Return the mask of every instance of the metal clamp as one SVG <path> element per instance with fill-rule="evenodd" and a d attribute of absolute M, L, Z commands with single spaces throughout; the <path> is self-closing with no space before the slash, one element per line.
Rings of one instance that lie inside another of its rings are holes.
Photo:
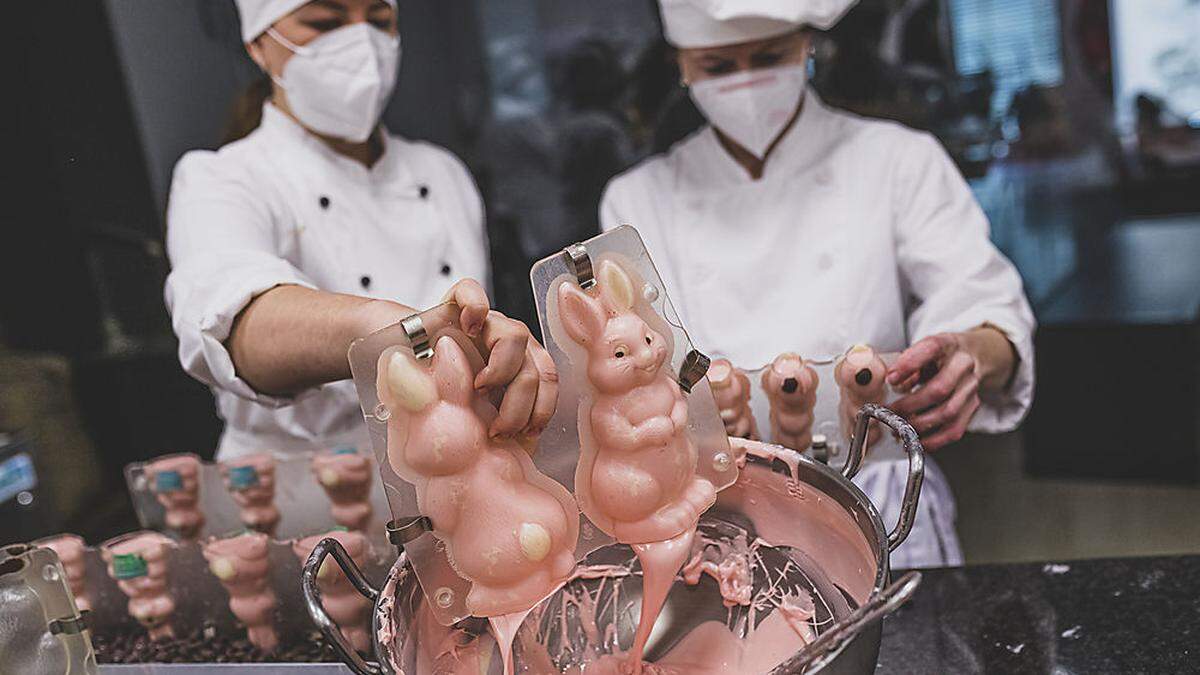
<path fill-rule="evenodd" d="M 89 628 L 91 614 L 90 610 L 81 610 L 78 616 L 63 618 L 50 621 L 48 625 L 49 630 L 52 635 L 72 635 L 81 633 Z"/>
<path fill-rule="evenodd" d="M 381 675 L 385 672 L 379 663 L 364 661 L 325 610 L 317 582 L 317 576 L 326 558 L 331 554 L 357 592 L 370 600 L 374 606 L 377 602 L 381 591 L 371 585 L 357 565 L 337 540 L 332 538 L 324 538 L 313 550 L 304 565 L 302 573 L 302 586 L 306 608 L 310 616 L 342 660 L 357 675 Z"/>
<path fill-rule="evenodd" d="M 859 472 L 865 455 L 869 421 L 874 418 L 888 427 L 899 437 L 909 460 L 909 471 L 897 526 L 888 534 L 889 551 L 894 551 L 909 535 L 915 520 L 924 475 L 924 451 L 917 432 L 903 417 L 878 404 L 866 404 L 857 413 L 854 433 L 850 443 L 849 455 L 843 469 L 843 475 L 850 480 Z"/>
<path fill-rule="evenodd" d="M 566 247 L 563 251 L 568 260 L 568 265 L 581 288 L 585 290 L 595 285 L 596 281 L 594 275 L 593 264 L 585 246 L 579 242 Z"/>
<path fill-rule="evenodd" d="M 426 330 L 423 321 L 419 315 L 415 314 L 404 319 L 400 322 L 401 326 L 409 340 L 413 351 L 417 359 L 427 359 L 433 356 L 433 350 Z"/>
<path fill-rule="evenodd" d="M 818 671 L 835 657 L 842 645 L 871 625 L 887 616 L 911 599 L 921 581 L 921 573 L 913 571 L 906 574 L 899 580 L 882 591 L 833 627 L 821 634 L 799 653 L 785 661 L 771 671 L 771 675 L 806 672 L 811 666 L 813 671 Z"/>
<path fill-rule="evenodd" d="M 692 389 L 707 373 L 711 364 L 711 359 L 704 354 L 693 349 L 685 357 L 679 373 L 679 385 L 684 392 L 690 394 Z"/>
<path fill-rule="evenodd" d="M 432 520 L 425 516 L 418 516 L 389 521 L 385 527 L 388 540 L 396 547 L 403 548 L 406 544 L 415 540 L 433 530 Z"/>

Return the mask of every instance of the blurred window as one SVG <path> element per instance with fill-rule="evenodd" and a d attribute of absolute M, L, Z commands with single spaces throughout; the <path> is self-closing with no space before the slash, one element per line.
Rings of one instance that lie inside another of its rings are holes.
<path fill-rule="evenodd" d="M 1059 20 L 1056 0 L 949 0 L 956 68 L 961 75 L 975 75 L 990 72 L 996 85 L 991 104 L 993 117 L 1002 117 L 1008 110 L 1015 93 L 1031 85 L 1055 86 L 1062 83 L 1062 70 Z"/>

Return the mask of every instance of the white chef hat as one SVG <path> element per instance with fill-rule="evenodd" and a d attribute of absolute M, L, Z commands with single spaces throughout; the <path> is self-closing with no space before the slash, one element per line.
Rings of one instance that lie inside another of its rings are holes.
<path fill-rule="evenodd" d="M 259 36 L 277 21 L 309 2 L 311 0 L 235 0 L 240 16 L 242 37 L 244 42 L 250 42 Z M 396 8 L 397 0 L 385 0 L 389 4 Z"/>
<path fill-rule="evenodd" d="M 715 47 L 784 35 L 806 24 L 822 30 L 831 28 L 858 0 L 659 0 L 666 40 L 678 48 Z"/>

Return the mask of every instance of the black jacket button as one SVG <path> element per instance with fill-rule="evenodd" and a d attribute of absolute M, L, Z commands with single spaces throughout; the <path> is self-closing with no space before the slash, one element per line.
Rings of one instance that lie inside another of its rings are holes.
<path fill-rule="evenodd" d="M 370 276 L 365 275 L 360 278 L 360 282 L 361 286 L 365 289 L 369 288 L 372 280 Z"/>
<path fill-rule="evenodd" d="M 423 200 L 429 197 L 430 191 L 429 187 L 424 185 L 419 186 L 419 195 Z"/>
<path fill-rule="evenodd" d="M 443 263 L 441 270 L 441 274 L 444 276 L 449 276 L 453 270 L 449 264 Z"/>
<path fill-rule="evenodd" d="M 322 209 L 328 209 L 331 203 L 330 199 L 326 196 L 321 196 L 319 199 L 319 204 Z"/>

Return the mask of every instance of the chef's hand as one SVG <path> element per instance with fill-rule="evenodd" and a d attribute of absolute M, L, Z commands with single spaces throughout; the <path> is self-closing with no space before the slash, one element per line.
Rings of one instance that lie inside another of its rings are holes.
<path fill-rule="evenodd" d="M 547 351 L 538 343 L 524 324 L 490 308 L 490 303 L 484 288 L 475 280 L 465 279 L 456 283 L 447 293 L 443 300 L 455 303 L 459 309 L 458 322 L 477 347 L 487 364 L 476 376 L 473 386 L 480 391 L 503 390 L 499 413 L 489 431 L 492 436 L 534 436 L 543 431 L 556 409 L 558 382 L 556 366 Z M 396 304 L 384 301 L 374 301 L 373 305 L 383 305 L 383 317 L 373 317 L 363 335 L 395 323 L 410 315 L 413 311 Z M 441 331 L 437 313 L 429 317 L 425 328 L 432 335 Z"/>
<path fill-rule="evenodd" d="M 892 403 L 890 407 L 909 421 L 921 437 L 922 445 L 929 450 L 935 450 L 960 439 L 980 405 L 978 366 L 976 359 L 966 347 L 961 333 L 945 333 L 932 336 L 919 341 L 903 352 L 888 372 L 887 381 L 896 390 L 909 393 Z"/>

